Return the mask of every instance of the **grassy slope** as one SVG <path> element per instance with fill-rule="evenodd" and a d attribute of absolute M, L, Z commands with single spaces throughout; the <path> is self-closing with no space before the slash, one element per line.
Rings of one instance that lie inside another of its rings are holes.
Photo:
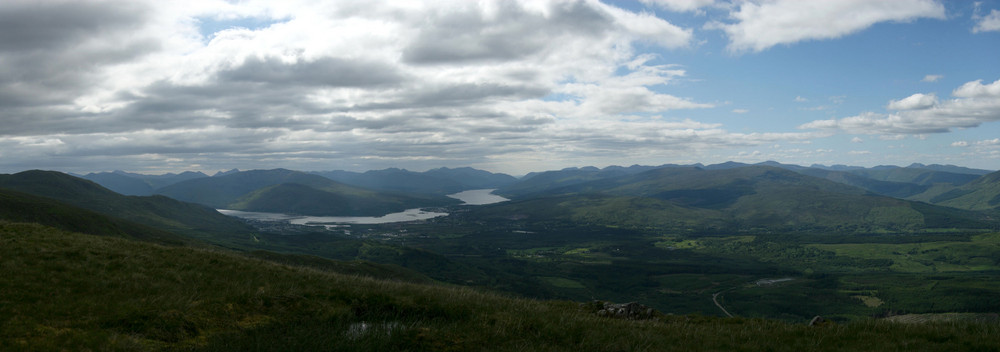
<path fill-rule="evenodd" d="M 182 202 L 162 196 L 124 196 L 104 188 L 93 182 L 57 172 L 33 170 L 10 175 L 0 175 L 0 187 L 53 199 L 80 208 L 173 232 L 191 235 L 204 239 L 226 234 L 250 233 L 254 230 L 239 220 L 221 214 L 214 210 L 201 205 Z"/>
<path fill-rule="evenodd" d="M 1000 172 L 984 175 L 975 181 L 931 199 L 931 202 L 947 206 L 965 209 L 980 210 L 1000 208 Z"/>
<path fill-rule="evenodd" d="M 101 235 L 131 238 L 173 245 L 185 244 L 203 246 L 211 244 L 244 251 L 264 251 L 312 255 L 329 259 L 369 263 L 354 267 L 359 273 L 369 269 L 396 271 L 396 277 L 409 277 L 410 281 L 431 280 L 424 274 L 445 282 L 482 284 L 499 278 L 513 286 L 520 286 L 518 278 L 498 272 L 485 272 L 427 251 L 372 242 L 365 242 L 322 233 L 305 233 L 292 236 L 276 234 L 260 233 L 240 222 L 199 205 L 181 202 L 161 196 L 145 197 L 121 196 L 88 181 L 53 172 L 30 172 L 16 175 L 0 175 L 0 183 L 66 199 L 66 203 L 50 198 L 0 189 L 0 220 L 36 222 L 66 230 Z M 308 262 L 312 260 L 282 253 L 281 261 Z M 66 204 L 70 201 L 110 213 L 104 214 Z M 362 268 L 371 262 L 378 262 L 375 268 Z M 277 258 L 279 254 L 269 253 L 268 258 Z M 114 216 L 128 216 L 128 220 Z M 59 193 L 57 186 L 66 190 Z M 234 226 L 222 226 L 232 222 Z"/>
<path fill-rule="evenodd" d="M 180 245 L 185 244 L 192 244 L 193 240 L 172 233 L 118 218 L 108 216 L 88 210 L 68 205 L 52 199 L 0 188 L 0 219 L 21 222 L 33 222 L 43 224 L 65 230 L 95 235 L 130 238 L 164 244 Z"/>
<path fill-rule="evenodd" d="M 998 324 L 961 322 L 908 325 L 876 321 L 820 327 L 761 320 L 667 316 L 658 321 L 626 321 L 601 318 L 582 310 L 576 303 L 515 299 L 467 289 L 383 281 L 276 264 L 229 254 L 147 244 L 120 239 L 76 234 L 32 224 L 0 223 L 0 264 L 5 274 L 0 277 L 0 350 L 56 350 L 65 348 L 103 350 L 511 350 L 523 351 L 636 350 L 882 350 L 916 349 L 933 351 L 996 350 L 1000 345 L 988 336 L 1000 334 Z"/>

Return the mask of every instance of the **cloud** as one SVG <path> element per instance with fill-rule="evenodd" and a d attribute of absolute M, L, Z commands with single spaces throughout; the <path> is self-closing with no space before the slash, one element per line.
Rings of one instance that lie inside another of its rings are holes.
<path fill-rule="evenodd" d="M 436 64 L 453 62 L 500 61 L 523 59 L 539 56 L 552 55 L 553 43 L 563 42 L 598 41 L 607 38 L 608 34 L 625 34 L 633 39 L 645 39 L 667 47 L 684 47 L 690 42 L 692 31 L 678 27 L 649 14 L 638 14 L 599 4 L 580 2 L 567 2 L 551 3 L 541 8 L 526 7 L 514 2 L 500 2 L 491 6 L 480 6 L 476 3 L 459 2 L 449 7 L 444 6 L 427 11 L 427 17 L 417 31 L 417 37 L 402 50 L 404 61 L 416 64 Z"/>
<path fill-rule="evenodd" d="M 978 21 L 972 31 L 974 33 L 993 31 L 1000 31 L 1000 11 L 993 9 L 988 15 L 980 17 L 975 15 L 974 18 Z"/>
<path fill-rule="evenodd" d="M 902 0 L 883 2 L 876 2 L 864 0 L 816 1 L 776 0 L 774 1 L 748 1 L 739 3 L 729 15 L 734 23 L 711 22 L 706 25 L 706 29 L 720 29 L 726 33 L 730 42 L 727 48 L 732 53 L 760 52 L 776 45 L 791 44 L 807 40 L 833 39 L 859 32 L 879 22 L 905 22 L 923 18 L 945 19 L 945 6 L 931 0 Z"/>
<path fill-rule="evenodd" d="M 802 129 L 837 130 L 861 134 L 919 134 L 948 132 L 955 128 L 974 128 L 984 123 L 1000 120 L 1000 80 L 984 85 L 980 79 L 963 84 L 952 92 L 953 99 L 939 102 L 934 95 L 915 94 L 897 101 L 891 101 L 888 108 L 900 110 L 894 113 L 885 113 L 865 112 L 858 115 L 839 119 L 817 120 L 801 125 Z"/>
<path fill-rule="evenodd" d="M 966 141 L 956 141 L 951 144 L 952 147 L 965 147 L 969 146 L 969 143 Z"/>
<path fill-rule="evenodd" d="M 740 114 L 744 114 L 749 112 L 749 110 L 745 109 L 733 109 L 732 112 L 735 113 Z"/>
<path fill-rule="evenodd" d="M 65 2 L 6 1 L 0 4 L 0 114 L 9 115 L 22 114 L 21 108 L 35 108 L 56 106 L 78 97 L 80 93 L 93 89 L 93 81 L 100 80 L 103 67 L 119 65 L 157 50 L 159 45 L 154 38 L 136 32 L 148 18 L 148 8 L 140 3 Z"/>
<path fill-rule="evenodd" d="M 853 143 L 862 143 L 865 141 L 859 137 L 855 137 L 851 139 L 852 144 Z"/>
<path fill-rule="evenodd" d="M 890 101 L 887 108 L 891 110 L 918 110 L 931 108 L 938 103 L 937 97 L 933 94 L 925 94 L 917 93 L 903 99 Z"/>
<path fill-rule="evenodd" d="M 1000 138 L 994 138 L 994 139 L 978 141 L 974 144 L 984 146 L 996 146 L 1000 145 Z"/>
<path fill-rule="evenodd" d="M 869 151 L 861 151 L 853 150 L 848 152 L 849 155 L 866 155 L 873 154 Z"/>
<path fill-rule="evenodd" d="M 795 102 L 804 102 L 808 101 L 808 99 L 800 96 L 796 96 L 794 99 Z"/>
<path fill-rule="evenodd" d="M 925 82 L 936 82 L 943 78 L 945 76 L 941 75 L 937 75 L 929 74 L 924 76 L 924 78 L 920 81 Z"/>
<path fill-rule="evenodd" d="M 222 81 L 228 81 L 243 84 L 259 84 L 267 86 L 278 85 L 300 85 L 322 87 L 360 87 L 402 83 L 404 78 L 397 68 L 388 63 L 370 62 L 329 57 L 321 58 L 311 61 L 287 62 L 277 57 L 249 57 L 240 65 L 217 73 L 217 78 Z"/>
<path fill-rule="evenodd" d="M 640 0 L 643 4 L 650 5 L 654 5 L 671 11 L 680 12 L 693 12 L 698 11 L 702 8 L 714 5 L 715 0 Z"/>
<path fill-rule="evenodd" d="M 964 84 L 955 90 L 952 94 L 957 97 L 964 98 L 982 98 L 993 99 L 1000 98 L 1000 79 L 999 79 L 991 84 L 985 85 L 982 84 L 982 80 L 971 81 Z"/>
<path fill-rule="evenodd" d="M 41 167 L 83 172 L 105 170 L 111 165 L 136 171 L 268 167 L 316 169 L 475 165 L 519 169 L 605 157 L 656 160 L 666 154 L 769 145 L 779 142 L 802 143 L 831 134 L 825 131 L 789 133 L 734 133 L 720 125 L 667 116 L 673 111 L 712 108 L 716 104 L 685 97 L 682 89 L 672 89 L 688 72 L 659 56 L 639 52 L 638 46 L 669 50 L 689 47 L 694 32 L 646 13 L 636 13 L 591 1 L 373 3 L 365 2 L 250 2 L 236 6 L 224 1 L 207 0 L 194 2 L 128 1 L 58 3 L 21 1 L 0 2 L 0 114 L 0 148 L 4 172 Z M 205 32 L 205 23 L 256 21 L 265 25 Z"/>

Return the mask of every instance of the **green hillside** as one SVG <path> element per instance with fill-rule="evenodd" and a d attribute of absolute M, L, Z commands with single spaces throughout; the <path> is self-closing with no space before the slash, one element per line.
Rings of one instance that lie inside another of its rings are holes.
<path fill-rule="evenodd" d="M 802 174 L 820 178 L 860 188 L 878 194 L 898 198 L 905 198 L 925 192 L 935 185 L 902 181 L 888 181 L 875 179 L 848 172 L 813 168 L 804 168 L 806 169 L 793 170 Z M 949 183 L 941 183 L 943 184 L 950 185 Z"/>
<path fill-rule="evenodd" d="M 14 191 L 6 189 L 0 189 L 0 220 L 16 222 L 29 222 L 42 224 L 64 230 L 96 235 L 129 238 L 165 244 L 183 244 L 192 243 L 191 239 L 165 231 L 80 208 L 68 205 L 52 199 Z"/>
<path fill-rule="evenodd" d="M 677 167 L 663 168 L 628 176 L 609 178 L 546 190 L 535 194 L 540 197 L 491 206 L 480 210 L 485 215 L 522 214 L 539 218 L 556 218 L 575 222 L 634 227 L 688 228 L 698 230 L 745 230 L 764 229 L 770 231 L 806 230 L 860 232 L 908 232 L 938 228 L 991 228 L 996 225 L 984 215 L 871 194 L 862 189 L 765 165 L 713 170 Z"/>
<path fill-rule="evenodd" d="M 981 177 L 972 182 L 937 194 L 929 199 L 929 202 L 936 204 L 963 209 L 977 210 L 1000 209 L 1000 172 L 995 172 Z"/>
<path fill-rule="evenodd" d="M 624 176 L 650 170 L 656 168 L 647 166 L 617 167 L 613 166 L 601 169 L 594 167 L 570 168 L 554 171 L 549 171 L 538 173 L 530 173 L 517 182 L 499 188 L 496 193 L 508 197 L 516 198 L 530 196 L 557 188 L 570 186 L 593 181 Z"/>
<path fill-rule="evenodd" d="M 295 183 L 287 183 L 265 187 L 246 194 L 227 206 L 229 209 L 250 211 L 283 213 L 320 216 L 327 215 L 382 215 L 422 206 L 439 205 L 454 203 L 449 201 L 407 197 L 372 193 L 367 195 L 362 194 L 358 195 L 334 191 L 326 191 Z"/>
<path fill-rule="evenodd" d="M 0 350 L 91 350 L 296 351 L 313 350 L 336 351 L 383 350 L 604 351 L 635 350 L 677 351 L 759 350 L 788 351 L 811 350 L 898 350 L 901 346 L 928 351 L 997 350 L 1000 325 L 970 321 L 906 324 L 872 320 L 815 327 L 767 320 L 664 315 L 655 320 L 621 320 L 597 316 L 589 306 L 571 302 L 526 300 L 463 288 L 387 281 L 264 261 L 233 254 L 178 247 L 165 247 L 122 239 L 65 232 L 42 225 L 0 222 L 0 312 Z"/>
<path fill-rule="evenodd" d="M 981 174 L 946 172 L 914 167 L 894 167 L 892 168 L 877 168 L 869 169 L 851 170 L 850 173 L 876 180 L 882 181 L 899 182 L 921 185 L 931 185 L 940 183 L 944 183 L 959 186 L 970 182 L 978 178 Z"/>
<path fill-rule="evenodd" d="M 355 216 L 382 215 L 411 208 L 457 204 L 455 199 L 442 196 L 402 194 L 379 192 L 347 185 L 329 179 L 323 176 L 282 169 L 245 171 L 216 177 L 194 179 L 178 183 L 159 189 L 157 193 L 179 200 L 202 204 L 215 208 L 251 211 L 287 213 L 309 215 L 342 215 Z"/>
<path fill-rule="evenodd" d="M 162 196 L 125 196 L 106 189 L 93 182 L 58 172 L 33 170 L 10 175 L 0 175 L 0 187 L 21 192 L 54 199 L 63 203 L 95 212 L 168 231 L 207 238 L 225 234 L 247 233 L 254 230 L 237 219 L 223 215 L 213 209 L 200 205 L 182 202 Z"/>

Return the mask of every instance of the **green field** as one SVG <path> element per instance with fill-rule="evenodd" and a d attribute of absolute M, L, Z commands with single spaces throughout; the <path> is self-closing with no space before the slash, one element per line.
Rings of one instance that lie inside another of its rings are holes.
<path fill-rule="evenodd" d="M 836 255 L 854 258 L 877 259 L 892 260 L 890 270 L 898 272 L 924 273 L 941 272 L 984 271 L 1000 271 L 1000 233 L 973 235 L 970 241 L 946 241 L 919 243 L 893 244 L 866 243 L 862 244 L 810 244 L 809 247 L 836 253 Z"/>

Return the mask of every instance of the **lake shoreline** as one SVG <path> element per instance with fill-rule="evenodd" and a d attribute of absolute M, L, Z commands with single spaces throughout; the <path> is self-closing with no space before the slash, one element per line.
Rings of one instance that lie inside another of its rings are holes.
<path fill-rule="evenodd" d="M 222 214 L 248 220 L 263 221 L 285 222 L 294 225 L 323 226 L 329 229 L 342 226 L 346 224 L 378 224 L 415 221 L 420 221 L 450 215 L 446 212 L 426 210 L 431 208 L 414 208 L 398 212 L 375 217 L 369 216 L 319 216 L 297 215 L 279 213 L 253 212 L 225 209 L 216 209 Z M 463 205 L 485 205 L 509 200 L 491 193 L 496 189 L 480 189 L 478 190 L 469 190 L 452 194 L 447 196 L 463 201 Z M 432 208 L 436 210 L 441 208 Z"/>

